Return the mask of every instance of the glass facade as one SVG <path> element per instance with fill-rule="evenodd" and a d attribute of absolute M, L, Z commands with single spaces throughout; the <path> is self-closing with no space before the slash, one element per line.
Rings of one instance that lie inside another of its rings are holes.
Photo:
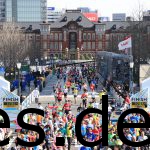
<path fill-rule="evenodd" d="M 46 11 L 47 1 L 45 0 L 16 0 L 16 4 L 13 0 L 6 0 L 6 15 L 7 21 L 12 21 L 14 17 L 15 18 L 17 19 L 14 19 L 18 22 L 39 22 L 46 21 L 47 14 Z M 16 12 L 16 14 L 14 13 L 13 12 L 12 8 L 15 8 Z"/>
<path fill-rule="evenodd" d="M 5 0 L 0 0 L 0 21 L 5 21 Z"/>
<path fill-rule="evenodd" d="M 11 22 L 12 20 L 12 0 L 6 0 L 6 21 Z"/>

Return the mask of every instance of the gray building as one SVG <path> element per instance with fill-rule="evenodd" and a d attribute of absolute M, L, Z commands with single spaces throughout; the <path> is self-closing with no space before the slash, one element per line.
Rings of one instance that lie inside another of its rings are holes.
<path fill-rule="evenodd" d="M 78 7 L 77 10 L 81 10 L 82 13 L 97 13 L 99 11 L 97 10 L 92 10 L 88 7 Z"/>
<path fill-rule="evenodd" d="M 108 17 L 102 17 L 104 16 L 100 17 L 97 19 L 101 22 L 108 21 L 110 21 L 110 18 Z"/>
<path fill-rule="evenodd" d="M 144 12 L 143 15 L 143 21 L 150 21 L 150 10 L 148 10 Z"/>
<path fill-rule="evenodd" d="M 13 22 L 11 21 L 18 22 L 42 22 L 47 20 L 47 0 L 6 0 L 6 21 L 9 22 Z"/>
<path fill-rule="evenodd" d="M 5 21 L 5 0 L 0 0 L 0 21 Z"/>
<path fill-rule="evenodd" d="M 116 13 L 112 14 L 112 21 L 126 21 L 126 14 L 124 13 Z"/>

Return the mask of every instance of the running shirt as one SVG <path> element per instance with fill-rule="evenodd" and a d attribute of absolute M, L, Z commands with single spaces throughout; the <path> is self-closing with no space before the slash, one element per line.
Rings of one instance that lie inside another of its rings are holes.
<path fill-rule="evenodd" d="M 63 94 L 64 93 L 60 92 L 57 94 L 57 98 L 60 100 L 62 100 L 62 96 Z"/>
<path fill-rule="evenodd" d="M 88 98 L 88 94 L 87 93 L 83 93 L 81 96 L 82 99 L 87 99 Z"/>
<path fill-rule="evenodd" d="M 70 110 L 70 106 L 72 106 L 68 103 L 65 103 L 63 107 L 65 110 Z"/>
<path fill-rule="evenodd" d="M 72 128 L 68 127 L 67 127 L 66 131 L 67 135 L 66 133 L 67 137 L 72 137 Z"/>
<path fill-rule="evenodd" d="M 37 123 L 42 123 L 42 116 L 41 115 L 37 115 Z"/>
<path fill-rule="evenodd" d="M 68 89 L 66 87 L 64 90 L 65 95 L 66 94 L 68 93 Z"/>
<path fill-rule="evenodd" d="M 77 95 L 78 93 L 78 91 L 75 87 L 74 91 L 74 95 Z"/>

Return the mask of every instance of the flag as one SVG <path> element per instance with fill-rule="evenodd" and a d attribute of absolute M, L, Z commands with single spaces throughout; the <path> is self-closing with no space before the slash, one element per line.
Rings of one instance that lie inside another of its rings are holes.
<path fill-rule="evenodd" d="M 124 50 L 132 47 L 132 42 L 131 37 L 129 37 L 127 38 L 123 41 L 118 44 L 119 51 L 120 50 Z"/>

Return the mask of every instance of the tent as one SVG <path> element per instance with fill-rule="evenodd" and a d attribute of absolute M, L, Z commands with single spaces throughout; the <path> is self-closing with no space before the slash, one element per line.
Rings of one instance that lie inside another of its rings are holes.
<path fill-rule="evenodd" d="M 147 88 L 150 89 L 150 78 L 146 78 L 148 79 L 143 80 L 141 84 L 141 90 L 143 90 Z"/>
<path fill-rule="evenodd" d="M 1 109 L 2 109 L 8 114 L 10 121 L 12 121 L 16 120 L 17 117 L 20 111 L 20 97 L 10 92 L 4 88 L 0 87 L 0 105 Z"/>
<path fill-rule="evenodd" d="M 1 87 L 7 90 L 8 91 L 10 91 L 10 82 L 6 80 L 1 76 L 0 77 L 0 87 Z"/>

